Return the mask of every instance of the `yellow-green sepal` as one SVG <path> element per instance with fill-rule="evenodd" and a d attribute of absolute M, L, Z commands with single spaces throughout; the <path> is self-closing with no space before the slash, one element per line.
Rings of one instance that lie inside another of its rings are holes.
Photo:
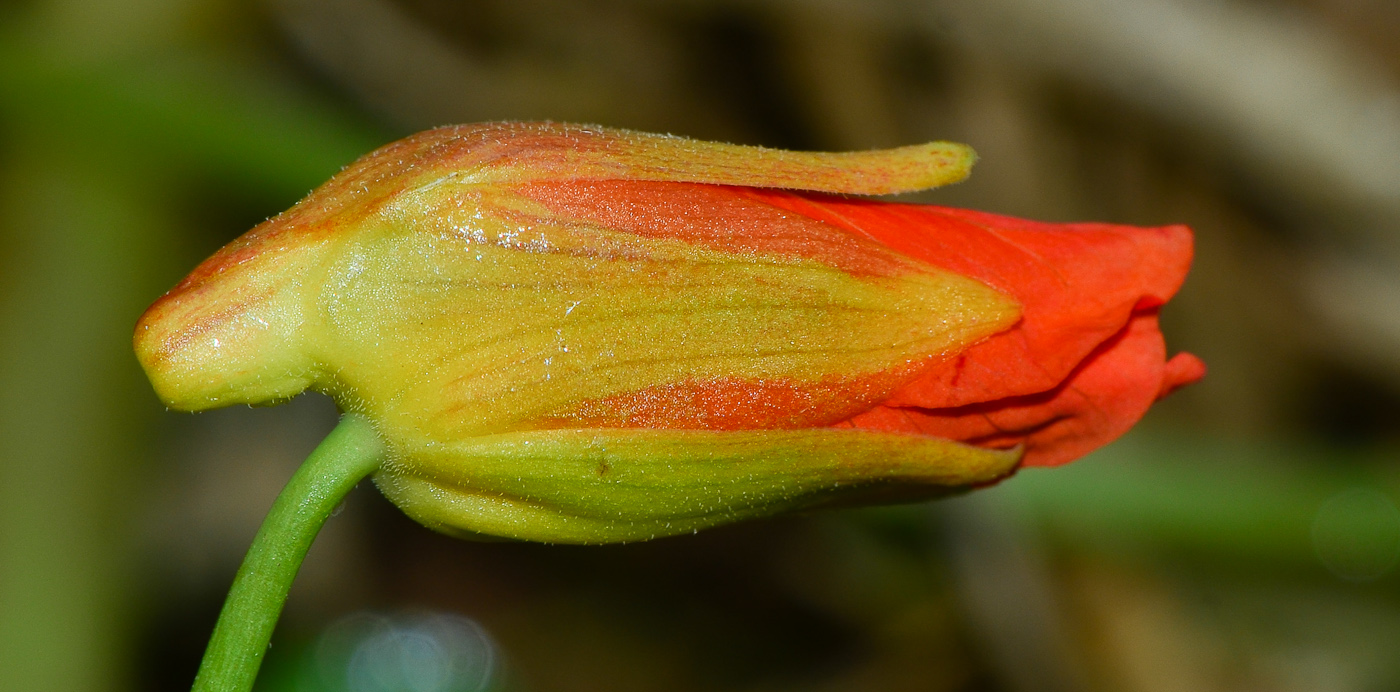
<path fill-rule="evenodd" d="M 417 448 L 395 450 L 398 458 L 382 467 L 374 479 L 381 491 L 411 517 L 430 528 L 454 535 L 477 535 L 556 543 L 609 543 L 645 540 L 780 513 L 823 506 L 903 501 L 937 497 L 996 480 L 1012 472 L 1020 460 L 1020 450 L 988 450 L 933 437 L 825 428 L 819 429 L 720 432 L 679 430 L 595 429 L 548 430 L 487 435 L 448 444 L 425 444 Z"/>

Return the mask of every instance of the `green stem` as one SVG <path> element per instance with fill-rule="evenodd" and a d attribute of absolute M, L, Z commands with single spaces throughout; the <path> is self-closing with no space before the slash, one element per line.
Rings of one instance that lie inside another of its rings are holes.
<path fill-rule="evenodd" d="M 357 414 L 345 414 L 338 425 L 304 462 L 279 495 L 258 532 L 236 576 L 210 640 L 193 687 L 193 692 L 250 692 L 294 578 L 312 542 L 330 514 L 357 483 L 378 468 L 384 456 L 385 448 L 370 422 Z"/>

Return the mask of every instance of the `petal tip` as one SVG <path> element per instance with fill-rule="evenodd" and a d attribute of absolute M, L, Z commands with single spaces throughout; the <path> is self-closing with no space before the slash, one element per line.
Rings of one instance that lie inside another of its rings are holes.
<path fill-rule="evenodd" d="M 1201 359 L 1193 354 L 1181 351 L 1164 364 L 1162 383 L 1155 400 L 1159 401 L 1179 389 L 1197 382 L 1204 378 L 1207 372 L 1207 367 Z"/>

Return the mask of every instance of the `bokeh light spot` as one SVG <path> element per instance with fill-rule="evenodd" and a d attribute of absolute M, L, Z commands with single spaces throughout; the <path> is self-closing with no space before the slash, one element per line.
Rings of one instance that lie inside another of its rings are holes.
<path fill-rule="evenodd" d="M 351 692 L 485 692 L 496 687 L 499 669 L 497 648 L 483 628 L 472 620 L 455 614 L 427 613 L 387 616 L 370 613 L 356 613 L 335 623 L 322 634 L 316 653 L 316 670 L 321 688 Z"/>

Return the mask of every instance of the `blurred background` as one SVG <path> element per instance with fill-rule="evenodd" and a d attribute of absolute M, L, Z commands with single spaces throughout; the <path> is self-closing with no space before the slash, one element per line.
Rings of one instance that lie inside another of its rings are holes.
<path fill-rule="evenodd" d="M 1400 691 L 1400 59 L 1400 2 L 1378 0 L 38 0 L 0 4 L 0 691 L 187 690 L 231 576 L 275 493 L 336 419 L 330 401 L 307 395 L 284 406 L 183 415 L 162 411 L 129 352 L 130 329 L 143 308 L 203 258 L 374 147 L 431 125 L 497 119 L 557 119 L 796 149 L 862 149 L 941 139 L 970 142 L 982 157 L 970 181 L 916 199 L 1044 219 L 1192 225 L 1199 241 L 1195 271 L 1163 316 L 1170 347 L 1204 357 L 1210 377 L 1158 406 L 1129 437 L 1065 469 L 1028 471 L 993 489 L 938 504 L 791 517 L 636 545 L 588 548 L 455 541 L 415 526 L 365 483 L 328 524 L 304 565 L 265 666 L 260 689 L 397 692 L 633 690 L 1341 691 Z"/>

